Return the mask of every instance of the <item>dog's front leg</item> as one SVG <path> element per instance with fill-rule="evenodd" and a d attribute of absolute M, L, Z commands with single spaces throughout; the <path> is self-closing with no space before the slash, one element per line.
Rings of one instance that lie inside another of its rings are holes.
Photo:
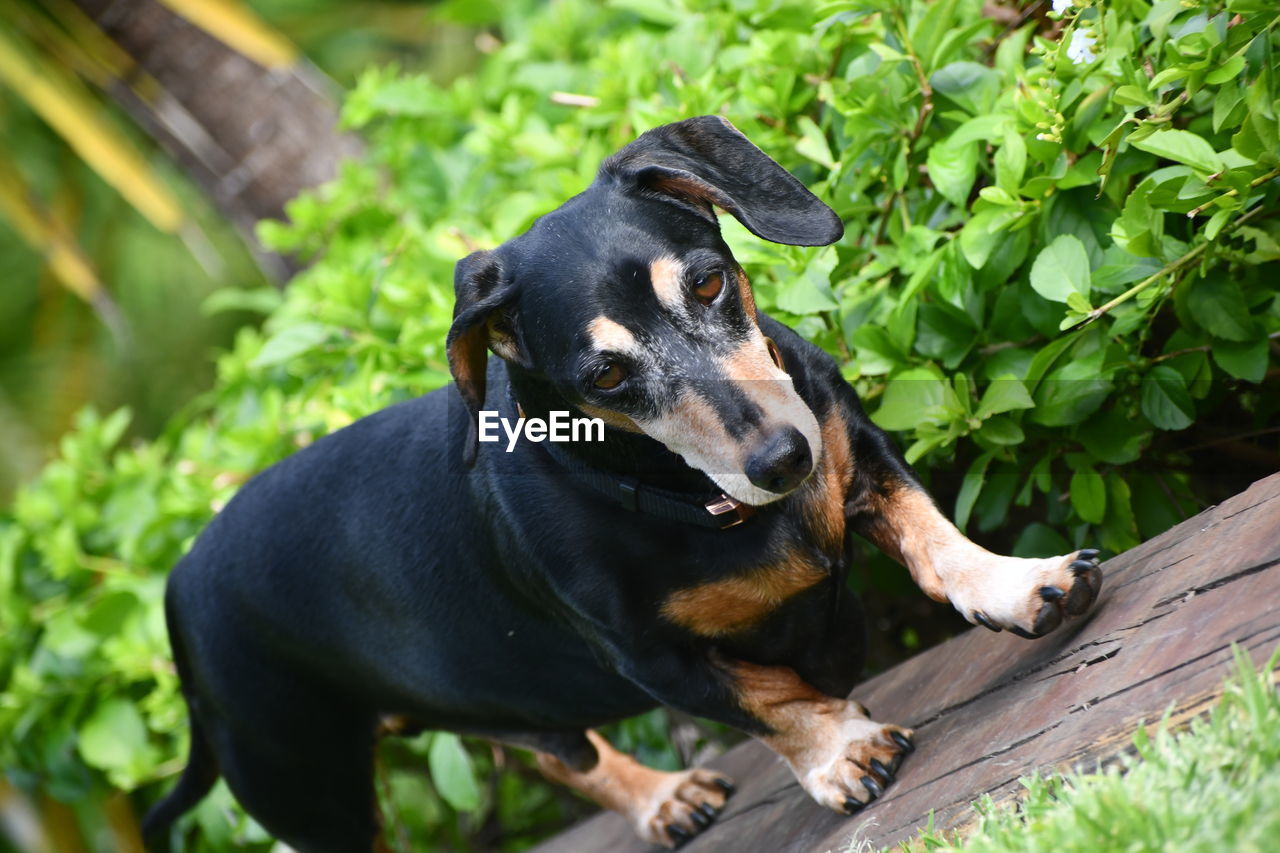
<path fill-rule="evenodd" d="M 589 731 L 585 733 L 596 754 L 596 760 L 586 767 L 573 767 L 559 756 L 544 752 L 537 752 L 538 767 L 548 778 L 572 788 L 603 807 L 619 813 L 631 823 L 634 830 L 644 841 L 669 847 L 678 846 L 707 828 L 723 808 L 734 787 L 724 774 L 706 769 L 694 768 L 676 772 L 664 772 L 644 766 L 631 757 L 617 751 L 597 732 Z"/>
<path fill-rule="evenodd" d="M 949 601 L 969 621 L 995 630 L 1006 629 L 1022 637 L 1035 638 L 1054 630 L 1066 616 L 1082 615 L 1096 599 L 1103 579 L 1094 550 L 1082 550 L 1058 557 L 1028 559 L 996 555 L 968 539 L 947 519 L 909 473 L 909 467 L 894 455 L 865 455 L 858 458 L 884 460 L 859 472 L 845 510 L 851 527 L 908 568 L 920 588 L 934 600 Z M 889 444 L 881 433 L 878 450 Z"/>
<path fill-rule="evenodd" d="M 868 710 L 855 700 L 833 698 L 815 689 L 787 667 L 763 666 L 740 661 L 728 661 L 723 663 L 741 707 L 762 724 L 765 730 L 755 736 L 785 760 L 804 789 L 817 802 L 839 812 L 853 814 L 880 795 L 893 780 L 903 756 L 913 750 L 912 730 L 871 720 Z"/>
<path fill-rule="evenodd" d="M 673 658 L 660 663 L 650 658 L 628 674 L 663 704 L 738 728 L 754 736 L 786 760 L 801 786 L 820 804 L 846 814 L 855 812 L 880 795 L 892 781 L 904 754 L 913 750 L 911 729 L 873 721 L 864 707 L 852 700 L 830 696 L 810 685 L 789 667 L 756 664 L 728 658 L 714 651 L 694 662 L 681 676 Z"/>

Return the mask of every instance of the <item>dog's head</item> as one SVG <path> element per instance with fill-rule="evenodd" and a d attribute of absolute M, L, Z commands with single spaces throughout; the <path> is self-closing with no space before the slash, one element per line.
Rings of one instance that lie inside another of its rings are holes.
<path fill-rule="evenodd" d="M 723 208 L 759 238 L 794 245 L 826 245 L 840 238 L 844 229 L 837 215 L 725 120 L 708 115 L 653 129 L 605 161 L 590 188 L 539 220 L 526 233 L 491 251 L 476 252 L 459 262 L 455 273 L 456 306 L 448 343 L 449 365 L 474 419 L 483 402 L 486 350 L 548 379 L 569 404 L 616 427 L 644 433 L 662 443 L 740 502 L 762 505 L 793 491 L 811 472 L 822 450 L 817 420 L 795 390 L 774 344 L 761 333 L 750 285 L 722 239 L 712 206 Z"/>

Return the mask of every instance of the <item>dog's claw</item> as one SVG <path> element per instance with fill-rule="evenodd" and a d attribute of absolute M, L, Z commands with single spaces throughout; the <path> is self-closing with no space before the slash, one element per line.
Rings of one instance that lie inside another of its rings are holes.
<path fill-rule="evenodd" d="M 1001 628 L 990 621 L 982 611 L 974 611 L 972 615 L 974 620 L 979 624 L 994 632 L 1000 632 Z"/>
<path fill-rule="evenodd" d="M 1015 635 L 1025 639 L 1038 639 L 1038 635 L 1031 633 L 1015 625 L 1009 628 L 1008 630 Z"/>
<path fill-rule="evenodd" d="M 894 731 L 889 734 L 891 738 L 903 752 L 908 754 L 914 751 L 915 747 L 912 741 L 900 732 Z"/>
<path fill-rule="evenodd" d="M 844 804 L 845 811 L 849 814 L 855 814 L 863 808 L 865 804 L 852 797 L 846 797 Z"/>
<path fill-rule="evenodd" d="M 689 841 L 693 837 L 690 833 L 681 827 L 676 825 L 671 825 L 666 828 L 669 835 L 677 847 L 681 846 Z"/>
<path fill-rule="evenodd" d="M 877 759 L 873 758 L 870 761 L 870 768 L 877 775 L 887 784 L 893 781 L 894 775 L 893 771 Z"/>
<path fill-rule="evenodd" d="M 1079 552 L 1076 559 L 1070 563 L 1069 569 L 1075 577 L 1075 581 L 1064 605 L 1067 613 L 1074 616 L 1084 613 L 1095 600 L 1101 589 L 1103 579 L 1096 558 L 1098 552 L 1094 549 L 1086 549 Z"/>
<path fill-rule="evenodd" d="M 689 816 L 700 829 L 705 829 L 711 824 L 712 820 L 698 808 L 691 811 Z"/>
<path fill-rule="evenodd" d="M 710 820 L 713 820 L 718 814 L 720 811 L 709 803 L 703 802 L 698 806 L 697 811 L 701 813 Z"/>
<path fill-rule="evenodd" d="M 1039 590 L 1040 597 L 1045 600 L 1051 602 L 1057 601 L 1063 598 L 1067 594 L 1061 589 L 1054 586 L 1042 586 Z"/>
<path fill-rule="evenodd" d="M 1061 611 L 1055 603 L 1051 602 L 1041 608 L 1038 614 L 1033 627 L 1034 632 L 1033 637 L 1043 636 L 1056 628 L 1061 624 L 1063 616 Z"/>
<path fill-rule="evenodd" d="M 861 781 L 873 799 L 880 797 L 883 793 L 883 787 L 870 775 L 861 777 Z"/>
<path fill-rule="evenodd" d="M 730 780 L 722 777 L 718 777 L 713 782 L 722 789 L 726 795 L 732 795 L 736 790 L 736 788 Z"/>

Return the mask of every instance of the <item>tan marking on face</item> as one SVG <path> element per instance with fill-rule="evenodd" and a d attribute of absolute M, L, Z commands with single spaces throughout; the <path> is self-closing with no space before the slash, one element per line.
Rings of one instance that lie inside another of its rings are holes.
<path fill-rule="evenodd" d="M 620 813 L 629 820 L 637 833 L 647 842 L 672 847 L 676 839 L 667 832 L 670 826 L 680 826 L 690 837 L 701 830 L 692 817 L 694 809 L 705 803 L 718 811 L 726 803 L 726 794 L 714 781 L 724 775 L 712 771 L 696 769 L 673 773 L 659 771 L 643 766 L 629 756 L 619 752 L 594 730 L 585 733 L 598 752 L 598 762 L 588 771 L 574 771 L 555 756 L 545 753 L 535 753 L 539 769 L 551 780 L 568 786 L 605 808 Z"/>
<path fill-rule="evenodd" d="M 588 328 L 588 333 L 594 347 L 601 351 L 624 353 L 637 351 L 641 348 L 633 333 L 628 329 L 605 315 L 599 315 L 591 323 Z"/>
<path fill-rule="evenodd" d="M 608 426 L 634 433 L 643 433 L 640 427 L 629 417 L 619 412 L 582 403 L 579 408 L 586 416 L 593 418 L 599 418 Z"/>
<path fill-rule="evenodd" d="M 837 406 L 826 417 L 821 424 L 822 444 L 822 455 L 814 474 L 804 488 L 805 515 L 815 527 L 818 541 L 827 548 L 836 548 L 843 542 L 846 524 L 844 505 L 853 481 L 854 464 L 847 423 Z"/>
<path fill-rule="evenodd" d="M 688 308 L 683 286 L 683 264 L 674 258 L 665 255 L 650 263 L 650 281 L 660 303 L 673 312 L 683 312 Z"/>
<path fill-rule="evenodd" d="M 745 473 L 745 461 L 750 450 L 750 435 L 745 442 L 730 436 L 713 407 L 701 395 L 685 390 L 670 410 L 655 418 L 636 422 L 644 433 L 656 439 L 683 458 L 687 464 L 704 472 L 731 497 L 751 505 L 764 505 L 784 496 L 755 487 Z M 722 360 L 722 368 L 735 382 L 734 370 L 768 378 L 738 382 L 744 393 L 766 413 L 766 429 L 775 429 L 782 424 L 794 425 L 808 442 L 813 459 L 820 456 L 822 444 L 821 434 L 815 417 L 794 389 L 789 376 L 776 368 L 768 354 L 762 335 L 756 330 L 753 340 Z M 763 356 L 764 364 L 745 351 L 755 346 Z"/>
<path fill-rule="evenodd" d="M 757 624 L 790 598 L 827 577 L 827 572 L 810 558 L 798 551 L 790 551 L 782 560 L 753 569 L 742 576 L 707 583 L 676 591 L 665 600 L 661 608 L 663 617 L 701 636 L 722 637 L 746 630 Z"/>
<path fill-rule="evenodd" d="M 766 429 L 774 429 L 783 424 L 793 426 L 802 434 L 808 443 L 812 459 L 819 460 L 823 449 L 823 434 L 812 411 L 796 391 L 789 375 L 777 366 L 769 352 L 768 346 L 760 329 L 754 328 L 749 339 L 718 360 L 724 374 L 751 400 L 764 412 Z"/>
<path fill-rule="evenodd" d="M 660 441 L 669 449 L 682 456 L 687 463 L 716 479 L 717 474 L 743 470 L 736 444 L 728 434 L 712 406 L 702 396 L 685 389 L 670 409 L 658 417 L 635 421 L 644 433 Z"/>
<path fill-rule="evenodd" d="M 754 322 L 758 322 L 758 310 L 755 302 L 753 292 L 749 280 L 744 270 L 740 267 L 736 267 L 734 271 L 737 279 L 741 301 L 748 315 Z"/>

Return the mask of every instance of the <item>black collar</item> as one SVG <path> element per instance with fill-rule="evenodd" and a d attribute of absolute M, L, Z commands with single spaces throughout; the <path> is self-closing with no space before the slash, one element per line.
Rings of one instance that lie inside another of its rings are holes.
<path fill-rule="evenodd" d="M 706 493 L 678 492 L 643 483 L 635 478 L 611 473 L 592 467 L 564 452 L 548 441 L 542 443 L 547 455 L 579 482 L 607 496 L 629 511 L 640 512 L 670 521 L 691 524 L 713 529 L 727 529 L 741 524 L 753 516 L 756 508 L 739 502 L 722 492 Z"/>
<path fill-rule="evenodd" d="M 742 524 L 755 514 L 755 507 L 740 502 L 721 491 L 696 493 L 670 490 L 643 483 L 636 478 L 607 472 L 589 465 L 556 447 L 553 442 L 545 441 L 540 443 L 548 456 L 558 464 L 577 481 L 612 499 L 625 509 L 632 512 L 640 512 L 670 521 L 723 530 Z M 513 398 L 518 415 L 525 418 L 523 407 Z"/>

